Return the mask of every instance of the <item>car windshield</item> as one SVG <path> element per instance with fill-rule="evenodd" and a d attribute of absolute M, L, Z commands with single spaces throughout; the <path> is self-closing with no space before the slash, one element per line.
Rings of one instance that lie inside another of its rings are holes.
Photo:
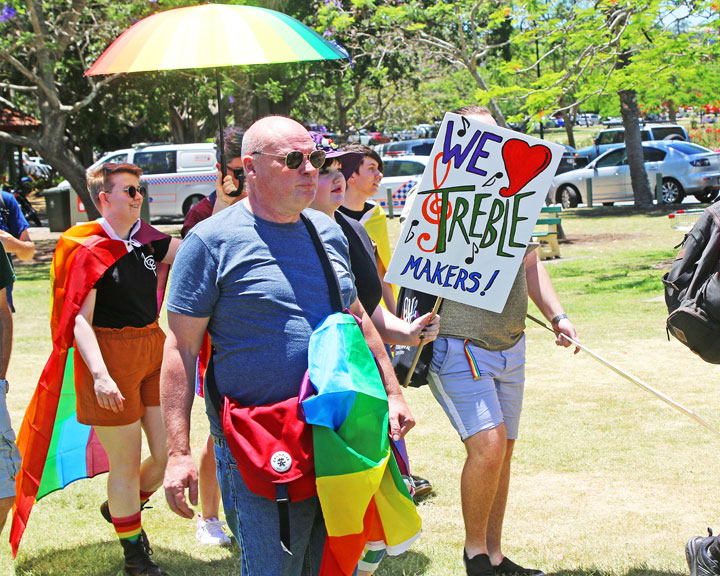
<path fill-rule="evenodd" d="M 706 154 L 707 153 L 712 152 L 711 150 L 696 144 L 687 142 L 673 142 L 668 144 L 668 146 L 681 153 L 688 155 Z"/>

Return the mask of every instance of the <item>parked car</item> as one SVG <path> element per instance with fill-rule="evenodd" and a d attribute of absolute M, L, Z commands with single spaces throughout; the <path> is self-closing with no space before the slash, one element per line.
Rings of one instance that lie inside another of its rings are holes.
<path fill-rule="evenodd" d="M 381 156 L 414 155 L 426 156 L 430 155 L 435 139 L 433 138 L 427 138 L 425 139 L 417 139 L 407 140 L 376 145 L 374 148 Z"/>
<path fill-rule="evenodd" d="M 50 178 L 53 171 L 52 167 L 44 162 L 40 157 L 35 156 L 33 157 L 29 156 L 27 152 L 23 151 L 22 156 L 23 172 L 33 178 Z M 18 163 L 18 154 L 17 150 L 14 154 L 14 160 L 17 171 Z"/>
<path fill-rule="evenodd" d="M 365 129 L 362 129 L 354 134 L 349 135 L 348 142 L 357 142 L 369 146 L 390 142 L 390 138 L 381 132 L 371 132 Z"/>
<path fill-rule="evenodd" d="M 141 145 L 136 147 L 114 151 L 107 154 L 91 166 L 91 170 L 109 162 L 117 163 L 128 162 L 138 165 L 143 171 L 143 180 L 147 186 L 150 214 L 151 218 L 169 218 L 184 217 L 191 207 L 213 191 L 217 177 L 215 145 L 211 143 L 185 144 Z M 58 187 L 70 189 L 70 184 L 64 180 Z"/>
<path fill-rule="evenodd" d="M 674 141 L 654 141 L 643 144 L 645 167 L 652 187 L 660 174 L 662 178 L 662 199 L 664 203 L 679 203 L 688 194 L 693 195 L 702 202 L 709 202 L 716 198 L 720 189 L 720 154 L 690 142 Z M 615 202 L 634 200 L 625 145 L 605 153 L 583 168 L 555 176 L 548 196 L 550 200 L 561 204 L 566 208 L 576 207 L 580 202 L 586 202 L 587 181 L 592 180 L 593 203 L 598 202 L 609 205 Z"/>
<path fill-rule="evenodd" d="M 578 150 L 578 155 L 587 156 L 589 161 L 593 160 L 606 151 L 616 148 L 625 144 L 624 127 L 601 129 L 595 137 L 593 145 L 582 148 Z M 689 141 L 689 137 L 686 131 L 682 126 L 670 124 L 663 124 L 659 125 L 649 124 L 641 127 L 641 137 L 643 141 L 660 140 L 680 140 Z"/>
<path fill-rule="evenodd" d="M 404 206 L 407 194 L 412 187 L 419 183 L 426 166 L 430 161 L 430 156 L 422 156 L 411 155 L 407 156 L 383 156 L 383 178 L 374 199 L 387 211 L 388 207 L 388 192 L 392 193 L 393 210 L 398 213 Z"/>
<path fill-rule="evenodd" d="M 601 118 L 598 114 L 594 113 L 581 113 L 576 116 L 576 125 L 585 126 L 591 126 L 595 125 L 600 124 Z"/>
<path fill-rule="evenodd" d="M 575 148 L 566 144 L 561 144 L 565 149 L 555 175 L 560 174 L 585 166 L 588 162 L 587 157 L 579 155 Z"/>

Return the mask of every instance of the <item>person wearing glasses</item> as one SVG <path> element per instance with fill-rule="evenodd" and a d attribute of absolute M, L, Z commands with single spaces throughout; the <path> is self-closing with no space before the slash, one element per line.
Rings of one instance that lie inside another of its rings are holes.
<path fill-rule="evenodd" d="M 159 575 L 166 574 L 150 558 L 149 542 L 141 526 L 141 507 L 162 483 L 167 458 L 165 430 L 160 409 L 159 379 L 165 335 L 158 325 L 158 262 L 172 264 L 179 242 L 140 221 L 141 204 L 146 200 L 146 188 L 140 185 L 141 169 L 132 164 L 106 164 L 87 175 L 89 192 L 102 217 L 90 225 L 100 226 L 89 251 L 97 250 L 98 260 L 111 251 L 118 256 L 89 288 L 74 321 L 75 354 L 74 361 L 77 418 L 80 423 L 92 426 L 109 459 L 108 500 L 100 506 L 101 514 L 114 526 L 124 551 L 126 572 L 131 575 Z M 150 453 L 145 460 L 141 460 L 142 436 L 144 430 Z M 67 259 L 72 267 L 80 258 Z M 77 227 L 65 233 L 72 236 Z"/>
<path fill-rule="evenodd" d="M 303 125 L 282 116 L 270 116 L 257 121 L 245 133 L 242 149 L 248 196 L 237 204 L 198 224 L 183 241 L 176 259 L 168 295 L 168 333 L 161 377 L 162 409 L 168 432 L 168 462 L 164 485 L 169 507 L 181 516 L 192 520 L 197 498 L 197 469 L 191 454 L 189 436 L 195 362 L 206 329 L 213 343 L 214 382 L 220 397 L 228 396 L 244 407 L 265 406 L 296 397 L 308 365 L 309 338 L 314 328 L 333 311 L 329 289 L 320 258 L 301 213 L 311 222 L 326 249 L 339 282 L 343 305 L 363 320 L 362 331 L 386 377 L 391 435 L 398 441 L 414 424 L 378 333 L 359 302 L 350 269 L 348 244 L 339 227 L 319 211 L 305 210 L 315 198 L 319 170 L 325 162 L 325 152 L 316 150 L 312 139 Z M 287 548 L 281 543 L 277 502 L 251 492 L 241 476 L 212 403 L 205 402 L 214 440 L 219 479 L 227 522 L 241 547 L 241 574 L 304 576 L 319 573 L 325 535 L 324 519 L 317 496 L 288 504 L 292 536 Z"/>

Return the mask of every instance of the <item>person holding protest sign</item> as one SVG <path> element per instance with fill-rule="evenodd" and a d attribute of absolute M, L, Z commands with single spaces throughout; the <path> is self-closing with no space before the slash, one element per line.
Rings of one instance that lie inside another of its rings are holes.
<path fill-rule="evenodd" d="M 305 211 L 315 196 L 319 168 L 324 164 L 325 154 L 317 149 L 304 127 L 289 118 L 274 116 L 261 119 L 247 130 L 242 146 L 248 197 L 193 229 L 180 248 L 168 296 L 169 331 L 161 379 L 163 413 L 168 427 L 169 460 L 165 478 L 166 497 L 172 510 L 187 519 L 195 516 L 184 495 L 187 488 L 192 506 L 197 502 L 197 470 L 189 449 L 189 430 L 196 359 L 206 328 L 213 341 L 213 380 L 218 396 L 225 397 L 225 408 L 238 406 L 268 409 L 295 401 L 295 419 L 301 381 L 308 366 L 308 348 L 313 328 L 334 311 L 327 270 L 337 274 L 340 291 L 336 298 L 362 319 L 362 331 L 386 378 L 391 436 L 398 441 L 414 424 L 380 338 L 357 298 L 350 269 L 347 243 L 338 226 L 316 211 Z M 222 466 L 219 477 L 227 520 L 243 551 L 241 574 L 284 574 L 291 576 L 318 574 L 326 530 L 317 495 L 287 503 L 282 518 L 280 503 L 255 491 L 244 480 L 234 454 L 241 454 L 239 445 L 231 450 L 227 438 L 236 438 L 238 421 L 250 424 L 249 418 L 220 422 L 213 402 L 207 404 L 217 459 Z M 270 465 L 278 471 L 295 461 L 289 453 L 275 454 Z M 287 524 L 283 519 L 292 521 L 292 539 L 282 536 Z M 293 443 L 287 447 L 297 456 L 298 447 Z M 266 420 L 260 427 L 276 425 Z"/>
<path fill-rule="evenodd" d="M 195 225 L 245 197 L 243 168 L 242 163 L 242 142 L 244 131 L 237 127 L 230 127 L 225 129 L 223 141 L 226 161 L 227 173 L 223 179 L 221 172 L 220 145 L 220 137 L 219 132 L 215 139 L 218 175 L 215 191 L 191 208 L 185 218 L 180 237 L 185 238 Z M 213 438 L 211 433 L 201 449 L 198 480 L 201 511 L 197 520 L 196 538 L 201 544 L 229 546 L 232 542 L 223 529 L 224 522 L 218 519 L 221 495 L 217 477 Z M 197 373 L 196 378 L 196 392 L 199 397 L 204 397 L 203 385 L 204 373 Z M 198 363 L 198 372 L 205 367 L 201 361 L 207 359 L 201 358 Z M 210 343 L 207 337 L 208 349 Z"/>
<path fill-rule="evenodd" d="M 513 283 L 508 283 L 509 295 L 499 313 L 445 298 L 439 336 L 435 342 L 429 376 L 431 390 L 465 445 L 467 454 L 461 477 L 461 497 L 466 536 L 463 558 L 468 576 L 491 576 L 501 574 L 520 576 L 542 576 L 541 570 L 524 568 L 504 556 L 501 545 L 502 529 L 508 492 L 512 454 L 518 434 L 525 378 L 525 322 L 529 296 L 551 324 L 556 334 L 556 345 L 568 347 L 572 344 L 560 334 L 577 339 L 575 328 L 566 315 L 545 269 L 539 259 L 534 246 L 514 243 L 514 249 L 526 249 Z M 473 164 L 480 158 L 489 158 L 489 153 L 479 143 L 467 171 L 488 177 L 482 186 L 489 187 L 504 174 L 485 165 L 482 169 Z M 458 110 L 464 122 L 455 134 L 464 136 L 469 126 L 466 117 L 497 125 L 487 108 L 472 106 Z M 417 189 L 408 195 L 403 215 L 407 220 L 419 193 Z M 503 142 L 503 137 L 483 130 L 484 142 Z M 459 145 L 450 150 L 449 144 L 454 136 L 448 136 L 449 126 L 444 141 L 449 157 L 460 150 Z M 478 286 L 468 290 L 475 299 L 484 295 Z M 456 285 L 464 286 L 460 273 L 468 277 L 468 271 L 456 272 Z M 471 266 L 477 253 L 474 244 L 472 253 L 464 262 Z M 409 240 L 418 221 L 412 221 L 406 235 Z M 497 270 L 488 283 L 482 282 L 487 292 L 497 276 Z M 478 128 L 471 142 L 479 142 L 481 132 Z M 462 160 L 456 160 L 456 167 L 470 157 L 466 150 Z M 475 194 L 476 203 L 490 193 Z M 513 223 L 529 219 L 515 214 Z M 547 167 L 550 158 L 548 149 L 542 168 Z M 449 272 L 444 286 L 451 285 Z M 476 204 L 472 214 L 481 214 Z M 502 206 L 502 200 L 497 200 L 493 206 Z M 450 170 L 449 159 L 444 161 Z"/>
<path fill-rule="evenodd" d="M 379 155 L 373 150 L 365 145 L 353 144 L 345 148 L 345 152 L 361 153 L 364 157 L 363 161 L 348 178 L 345 198 L 339 211 L 345 215 L 359 222 L 364 226 L 375 246 L 377 268 L 379 277 L 383 280 L 391 255 L 391 249 L 388 235 L 386 214 L 379 204 L 372 200 L 373 196 L 377 193 L 379 185 L 383 177 L 383 162 Z M 382 301 L 387 309 L 393 312 L 396 308 L 396 295 L 392 285 L 383 281 Z"/>

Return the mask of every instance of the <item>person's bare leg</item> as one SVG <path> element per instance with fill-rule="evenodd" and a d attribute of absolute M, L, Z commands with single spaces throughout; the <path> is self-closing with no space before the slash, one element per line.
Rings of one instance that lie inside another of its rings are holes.
<path fill-rule="evenodd" d="M 2 533 L 8 515 L 11 509 L 15 499 L 13 496 L 5 498 L 0 499 L 0 533 Z"/>
<path fill-rule="evenodd" d="M 209 435 L 207 441 L 203 446 L 201 450 L 199 466 L 199 491 L 202 514 L 203 518 L 218 518 L 221 495 L 220 489 L 217 478 L 216 467 L 216 463 L 214 455 L 214 441 L 212 435 Z"/>
<path fill-rule="evenodd" d="M 140 471 L 141 449 L 141 425 L 139 420 L 131 424 L 122 426 L 95 426 L 95 430 L 101 443 L 107 454 L 110 466 L 107 484 L 108 488 L 108 502 L 111 515 L 117 518 L 125 518 L 138 513 L 140 509 Z"/>
<path fill-rule="evenodd" d="M 140 464 L 140 489 L 144 492 L 154 492 L 162 485 L 167 459 L 166 433 L 159 406 L 151 406 L 146 408 L 146 413 L 140 420 L 147 439 L 150 455 Z"/>
<path fill-rule="evenodd" d="M 462 509 L 466 533 L 465 548 L 468 557 L 472 558 L 479 554 L 488 554 L 488 523 L 495 498 L 503 465 L 507 441 L 504 422 L 498 427 L 477 433 L 465 440 L 467 455 L 461 478 L 461 493 Z"/>
<path fill-rule="evenodd" d="M 487 542 L 488 552 L 492 565 L 496 566 L 500 564 L 504 557 L 501 549 L 502 529 L 509 488 L 511 465 L 511 460 L 513 452 L 515 440 L 507 439 L 505 455 L 503 465 L 500 474 L 497 489 L 489 517 L 487 533 Z"/>

